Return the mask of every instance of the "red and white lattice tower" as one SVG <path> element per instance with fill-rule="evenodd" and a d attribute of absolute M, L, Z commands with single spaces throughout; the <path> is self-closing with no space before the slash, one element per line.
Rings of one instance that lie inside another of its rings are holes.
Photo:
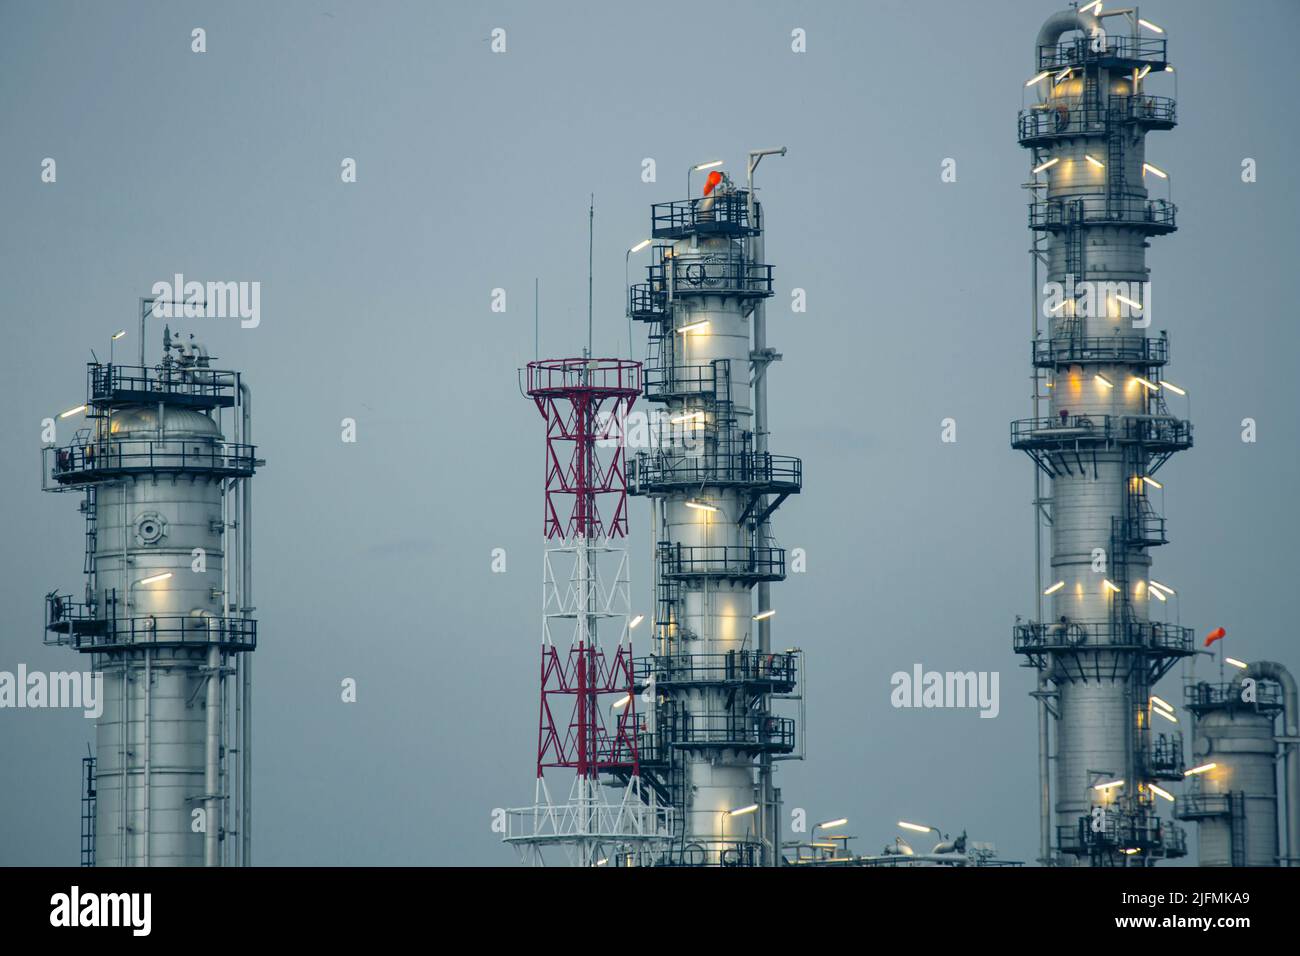
<path fill-rule="evenodd" d="M 637 705 L 630 634 L 630 586 L 627 550 L 613 545 L 628 534 L 625 434 L 627 416 L 641 390 L 641 363 L 619 359 L 572 358 L 529 362 L 526 389 L 546 422 L 543 606 L 540 702 L 534 807 L 508 810 L 506 841 L 517 848 L 525 862 L 544 866 L 546 849 L 559 848 L 575 866 L 622 865 L 653 862 L 656 846 L 668 838 L 668 809 L 659 806 L 653 789 L 642 790 L 637 742 L 642 727 Z M 556 768 L 575 771 L 567 802 L 555 803 L 545 773 Z M 620 795 L 616 801 L 605 798 L 606 790 Z"/>

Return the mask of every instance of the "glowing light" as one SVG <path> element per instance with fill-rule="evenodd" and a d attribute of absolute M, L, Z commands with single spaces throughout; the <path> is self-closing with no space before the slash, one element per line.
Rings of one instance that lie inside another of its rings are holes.
<path fill-rule="evenodd" d="M 1163 489 L 1163 484 L 1152 478 L 1144 475 L 1142 478 L 1143 482 L 1157 489 Z"/>
<path fill-rule="evenodd" d="M 638 614 L 629 622 L 629 629 L 632 629 L 638 626 L 644 619 L 644 615 Z"/>
<path fill-rule="evenodd" d="M 670 424 L 682 424 L 696 420 L 702 420 L 705 416 L 704 411 L 697 411 L 695 412 L 687 413 L 670 419 Z"/>
<path fill-rule="evenodd" d="M 1116 300 L 1132 309 L 1135 309 L 1141 312 L 1142 304 L 1126 297 L 1117 294 L 1115 297 Z"/>
<path fill-rule="evenodd" d="M 1141 385 L 1149 391 L 1159 391 L 1159 386 L 1151 382 L 1147 379 L 1141 376 L 1135 376 L 1134 379 Z"/>
<path fill-rule="evenodd" d="M 911 823 L 904 821 L 898 821 L 898 826 L 902 828 L 918 832 L 931 832 L 934 828 L 928 826 Z"/>
<path fill-rule="evenodd" d="M 724 160 L 718 160 L 716 161 L 710 161 L 699 164 L 693 167 L 693 171 L 699 171 L 724 165 Z"/>
<path fill-rule="evenodd" d="M 1042 163 L 1033 169 L 1033 173 L 1036 174 L 1044 171 L 1059 163 L 1060 161 L 1059 157 L 1055 157 Z"/>
<path fill-rule="evenodd" d="M 1163 179 L 1168 179 L 1168 173 L 1151 164 L 1144 162 L 1143 167 L 1144 172 L 1149 172 Z"/>
<path fill-rule="evenodd" d="M 1126 855 L 1135 855 L 1140 853 L 1142 851 L 1138 848 L 1126 848 L 1121 851 Z"/>
<path fill-rule="evenodd" d="M 1095 376 L 1095 380 L 1104 387 L 1111 389 L 1114 387 L 1113 383 L 1098 372 Z"/>
<path fill-rule="evenodd" d="M 173 573 L 169 571 L 150 576 L 142 579 L 137 582 L 138 585 L 146 585 L 169 579 L 173 577 Z"/>
<path fill-rule="evenodd" d="M 1150 21 L 1140 18 L 1138 20 L 1138 24 L 1158 34 L 1163 34 L 1164 30 Z"/>
<path fill-rule="evenodd" d="M 769 609 L 753 616 L 753 621 L 761 621 L 769 619 L 775 615 L 776 613 L 775 609 Z"/>
<path fill-rule="evenodd" d="M 616 710 L 621 709 L 626 706 L 631 702 L 631 696 L 629 693 L 612 705 L 612 709 Z"/>
<path fill-rule="evenodd" d="M 1073 67 L 1068 67 L 1054 76 L 1054 85 L 1069 77 L 1072 72 Z"/>
<path fill-rule="evenodd" d="M 116 341 L 122 338 L 127 334 L 127 330 L 123 329 L 114 333 L 111 337 L 111 341 Z"/>
<path fill-rule="evenodd" d="M 716 512 L 720 510 L 715 506 L 693 500 L 689 500 L 685 502 L 686 507 L 707 512 Z"/>
<path fill-rule="evenodd" d="M 1163 387 L 1181 396 L 1185 396 L 1187 394 L 1185 390 L 1165 380 L 1159 380 L 1159 384 Z"/>
<path fill-rule="evenodd" d="M 816 829 L 828 829 L 846 825 L 848 822 L 848 818 L 840 818 L 838 819 L 824 822 L 816 825 Z"/>
<path fill-rule="evenodd" d="M 1151 69 L 1150 63 L 1141 69 L 1136 77 L 1140 80 L 1146 77 L 1150 73 Z"/>
<path fill-rule="evenodd" d="M 1044 596 L 1050 595 L 1060 590 L 1065 587 L 1065 583 L 1062 579 L 1043 591 Z"/>
<path fill-rule="evenodd" d="M 694 322 L 676 329 L 677 332 L 684 335 L 707 328 L 710 324 L 709 320 L 701 320 L 703 321 Z"/>
<path fill-rule="evenodd" d="M 1174 723 L 1178 723 L 1177 717 L 1170 713 L 1158 708 L 1153 708 L 1153 713 L 1155 713 Z"/>
<path fill-rule="evenodd" d="M 1158 589 L 1154 587 L 1150 587 L 1148 593 L 1156 598 L 1163 603 L 1167 602 L 1167 596 Z"/>
<path fill-rule="evenodd" d="M 1100 169 L 1104 169 L 1104 164 L 1090 154 L 1085 154 L 1085 160 L 1094 167 Z"/>
<path fill-rule="evenodd" d="M 758 810 L 758 804 L 753 804 L 746 807 L 727 811 L 725 815 L 733 817 L 752 813 Z"/>
<path fill-rule="evenodd" d="M 1213 762 L 1189 769 L 1184 772 L 1184 777 L 1201 774 L 1209 771 L 1217 767 L 1217 763 Z"/>
<path fill-rule="evenodd" d="M 1232 657 L 1225 657 L 1224 659 L 1226 663 L 1243 670 L 1248 668 L 1248 664 Z"/>
<path fill-rule="evenodd" d="M 87 409 L 87 405 L 83 404 L 67 410 L 58 415 L 60 419 L 66 419 L 84 411 Z"/>
<path fill-rule="evenodd" d="M 1055 306 L 1049 309 L 1049 313 L 1053 314 L 1061 309 L 1072 300 L 1066 299 L 1059 303 Z"/>
<path fill-rule="evenodd" d="M 1159 591 L 1161 591 L 1169 595 L 1174 595 L 1176 592 L 1168 586 L 1154 580 L 1150 580 L 1151 587 Z"/>
<path fill-rule="evenodd" d="M 1107 589 L 1113 593 L 1118 593 L 1121 589 L 1108 579 L 1103 579 L 1103 584 Z"/>
<path fill-rule="evenodd" d="M 1092 8 L 1096 7 L 1096 13 L 1100 13 L 1102 8 L 1102 4 L 1101 0 L 1092 0 L 1094 1 L 1079 9 L 1079 13 L 1087 13 Z"/>
<path fill-rule="evenodd" d="M 1167 710 L 1171 712 L 1174 710 L 1173 706 L 1156 695 L 1150 695 L 1150 702 L 1156 706 Z"/>
<path fill-rule="evenodd" d="M 1115 788 L 1122 787 L 1125 783 L 1124 779 L 1119 779 L 1094 785 L 1093 789 L 1098 791 L 1105 792 Z"/>
<path fill-rule="evenodd" d="M 1152 783 L 1148 783 L 1147 785 L 1150 790 L 1157 795 L 1171 802 L 1175 799 L 1172 794 L 1160 787 Z"/>
<path fill-rule="evenodd" d="M 1029 87 L 1041 81 L 1050 75 L 1051 75 L 1051 71 L 1043 71 L 1026 82 L 1025 86 Z"/>

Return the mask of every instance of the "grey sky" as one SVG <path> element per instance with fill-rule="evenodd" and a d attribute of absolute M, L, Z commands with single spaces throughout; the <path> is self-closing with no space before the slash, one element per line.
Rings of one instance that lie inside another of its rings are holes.
<path fill-rule="evenodd" d="M 80 583 L 82 525 L 74 497 L 39 493 L 40 419 L 82 400 L 85 361 L 133 318 L 137 298 L 170 275 L 262 282 L 262 325 L 250 331 L 217 319 L 197 327 L 223 365 L 245 371 L 254 387 L 256 439 L 268 464 L 256 479 L 257 587 L 255 857 L 260 864 L 511 863 L 489 826 L 492 808 L 531 800 L 536 723 L 543 446 L 540 416 L 517 392 L 514 370 L 532 354 L 532 279 L 541 277 L 542 353 L 572 355 L 585 341 L 587 194 L 596 193 L 596 351 L 624 353 L 623 252 L 648 232 L 650 203 L 683 198 L 687 165 L 719 157 L 739 176 L 747 148 L 789 146 L 759 171 L 778 291 L 769 308 L 770 341 L 786 358 L 771 371 L 772 451 L 804 457 L 805 491 L 776 515 L 782 544 L 807 549 L 808 571 L 774 587 L 776 644 L 808 650 L 808 762 L 782 765 L 784 800 L 816 819 L 848 815 L 864 852 L 893 839 L 895 819 L 911 816 L 995 842 L 1005 855 L 1032 860 L 1038 841 L 1032 680 L 1010 648 L 1013 616 L 1032 613 L 1031 461 L 1008 448 L 1008 420 L 1028 415 L 1028 241 L 1016 120 L 1037 30 L 1056 2 L 355 4 L 0 4 L 0 256 L 3 317 L 0 507 L 7 538 L 0 560 L 0 670 L 84 667 L 72 651 L 41 646 L 42 594 Z M 1142 11 L 1167 29 L 1181 125 L 1148 138 L 1149 159 L 1171 171 L 1181 230 L 1151 244 L 1158 325 L 1171 331 L 1171 377 L 1190 390 L 1197 445 L 1164 472 L 1171 543 L 1154 556 L 1160 578 L 1178 588 L 1182 624 L 1228 628 L 1230 653 L 1300 666 L 1292 626 L 1298 441 L 1294 306 L 1297 198 L 1294 52 L 1300 9 L 1294 2 L 1159 2 Z M 0 864 L 76 863 L 80 758 L 94 729 L 75 712 L 0 711 Z M 1001 671 L 1001 715 L 891 709 L 888 677 L 917 661 L 932 669 Z M 648 604 L 647 507 L 633 504 L 634 595 Z M 359 703 L 339 703 L 339 680 L 357 678 Z M 940 419 L 958 419 L 958 443 L 940 444 Z M 808 313 L 790 314 L 790 288 L 807 289 Z M 509 53 L 489 53 L 489 32 L 507 29 Z M 492 548 L 507 549 L 509 573 L 489 573 Z M 357 444 L 338 440 L 342 417 L 358 419 Z M 207 28 L 208 53 L 190 53 L 192 27 Z M 1259 420 L 1258 444 L 1238 439 L 1245 416 Z M 1259 182 L 1240 182 L 1241 158 L 1258 160 Z M 340 183 L 342 158 L 358 160 L 358 183 Z M 42 158 L 57 159 L 58 183 L 40 183 Z M 493 287 L 507 289 L 508 312 L 488 310 Z M 807 30 L 807 54 L 790 52 L 792 28 Z M 957 159 L 957 183 L 939 182 L 944 157 Z M 657 160 L 658 183 L 641 182 L 642 158 Z"/>

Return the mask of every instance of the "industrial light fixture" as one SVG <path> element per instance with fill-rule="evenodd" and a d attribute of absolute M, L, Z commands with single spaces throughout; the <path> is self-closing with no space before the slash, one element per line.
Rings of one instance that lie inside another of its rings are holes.
<path fill-rule="evenodd" d="M 1093 789 L 1102 792 L 1121 787 L 1126 783 L 1123 779 L 1119 779 L 1094 785 Z"/>
<path fill-rule="evenodd" d="M 746 807 L 726 811 L 727 816 L 732 817 L 744 815 L 752 813 L 758 810 L 758 804 L 752 804 Z"/>
<path fill-rule="evenodd" d="M 1141 376 L 1135 376 L 1134 379 L 1145 388 L 1150 391 L 1158 391 L 1160 387 L 1147 379 Z"/>
<path fill-rule="evenodd" d="M 1104 169 L 1104 164 L 1090 154 L 1085 154 L 1085 160 L 1093 166 L 1100 169 Z"/>
<path fill-rule="evenodd" d="M 1137 21 L 1139 25 L 1159 34 L 1163 34 L 1164 30 L 1150 21 L 1140 18 Z"/>
<path fill-rule="evenodd" d="M 1137 78 L 1140 80 L 1146 77 L 1150 73 L 1151 69 L 1150 64 L 1146 64 L 1138 73 Z"/>
<path fill-rule="evenodd" d="M 629 252 L 634 254 L 644 249 L 651 243 L 651 239 L 647 238 L 642 240 L 632 247 L 630 248 Z"/>
<path fill-rule="evenodd" d="M 898 821 L 898 826 L 902 828 L 918 832 L 930 832 L 935 829 L 929 826 L 911 823 L 904 821 Z"/>
<path fill-rule="evenodd" d="M 1159 384 L 1163 387 L 1181 396 L 1185 396 L 1187 394 L 1185 390 L 1165 380 L 1159 380 Z"/>
<path fill-rule="evenodd" d="M 693 171 L 699 171 L 724 165 L 724 160 L 717 160 L 715 161 L 710 161 L 698 164 L 692 167 Z"/>
<path fill-rule="evenodd" d="M 1150 580 L 1149 583 L 1151 587 L 1168 595 L 1174 595 L 1176 592 L 1168 586 L 1154 580 Z"/>
<path fill-rule="evenodd" d="M 1109 590 L 1114 593 L 1118 593 L 1121 589 L 1116 585 L 1108 579 L 1103 579 L 1103 585 Z"/>
<path fill-rule="evenodd" d="M 1209 771 L 1217 767 L 1217 763 L 1212 762 L 1189 769 L 1184 772 L 1184 777 L 1201 774 Z"/>
<path fill-rule="evenodd" d="M 1157 708 L 1153 708 L 1153 713 L 1158 714 L 1173 723 L 1179 723 L 1176 717 L 1173 713 Z"/>
<path fill-rule="evenodd" d="M 1149 476 L 1142 476 L 1142 481 L 1151 486 L 1157 489 L 1163 489 L 1163 484 Z"/>
<path fill-rule="evenodd" d="M 168 571 L 157 574 L 141 579 L 136 582 L 137 585 L 146 585 L 169 579 L 173 576 L 173 572 Z"/>
<path fill-rule="evenodd" d="M 1030 87 L 1051 75 L 1051 71 L 1043 71 L 1038 74 L 1026 82 L 1025 86 Z"/>
<path fill-rule="evenodd" d="M 1049 310 L 1049 314 L 1054 314 L 1066 305 L 1066 304 L 1072 300 L 1065 299 Z M 1058 160 L 1053 160 L 1054 163 Z"/>
<path fill-rule="evenodd" d="M 1174 73 L 1175 71 L 1172 65 L 1167 64 L 1165 68 L 1165 72 Z"/>
<path fill-rule="evenodd" d="M 847 824 L 848 820 L 847 818 L 840 818 L 816 824 L 815 829 L 828 829 L 843 826 Z"/>
<path fill-rule="evenodd" d="M 703 321 L 694 322 L 676 329 L 678 333 L 685 335 L 693 331 L 697 331 L 708 327 L 710 323 L 709 320 L 701 320 Z"/>
<path fill-rule="evenodd" d="M 1135 301 L 1124 296 L 1118 294 L 1114 296 L 1116 300 L 1129 307 L 1136 310 L 1141 311 L 1142 307 L 1141 303 Z"/>
<path fill-rule="evenodd" d="M 87 405 L 83 404 L 67 410 L 58 415 L 60 419 L 66 419 L 84 411 L 87 409 Z"/>
<path fill-rule="evenodd" d="M 1225 662 L 1240 669 L 1247 669 L 1249 665 L 1237 659 L 1230 657 L 1224 657 Z"/>
<path fill-rule="evenodd" d="M 702 411 L 697 411 L 684 414 L 670 419 L 670 424 L 683 424 L 694 420 L 703 419 L 706 414 Z"/>
<path fill-rule="evenodd" d="M 1167 598 L 1164 593 L 1154 587 L 1148 588 L 1148 593 L 1156 598 L 1163 603 L 1167 602 Z"/>
<path fill-rule="evenodd" d="M 1065 587 L 1065 583 L 1064 580 L 1060 580 L 1043 591 L 1044 596 L 1048 596 Z"/>
<path fill-rule="evenodd" d="M 618 710 L 628 705 L 631 701 L 631 695 L 628 694 L 610 706 L 612 710 Z"/>
<path fill-rule="evenodd" d="M 1053 158 L 1042 163 L 1033 169 L 1033 173 L 1036 174 L 1044 171 L 1059 163 L 1060 161 L 1059 157 L 1053 157 Z"/>
<path fill-rule="evenodd" d="M 1157 707 L 1165 709 L 1171 712 L 1174 710 L 1173 706 L 1158 696 L 1154 695 L 1150 695 L 1150 702 Z"/>
<path fill-rule="evenodd" d="M 1095 7 L 1098 14 L 1101 12 L 1102 6 L 1101 0 L 1093 0 L 1093 2 L 1087 4 L 1079 9 L 1078 13 L 1087 13 L 1091 8 Z"/>
<path fill-rule="evenodd" d="M 608 862 L 608 858 L 603 858 L 595 862 L 594 866 L 605 866 Z"/>
<path fill-rule="evenodd" d="M 1095 380 L 1108 389 L 1113 389 L 1114 385 L 1105 377 L 1099 373 L 1095 373 Z"/>
<path fill-rule="evenodd" d="M 644 619 L 644 615 L 638 613 L 629 623 L 629 629 L 633 629 L 639 625 Z"/>
<path fill-rule="evenodd" d="M 1073 67 L 1068 67 L 1063 70 L 1054 77 L 1054 85 L 1069 77 L 1072 72 Z"/>
<path fill-rule="evenodd" d="M 1147 786 L 1153 793 L 1171 802 L 1174 802 L 1174 796 L 1167 791 L 1153 783 L 1148 783 Z"/>
<path fill-rule="evenodd" d="M 689 500 L 685 502 L 686 507 L 707 512 L 716 512 L 720 510 L 715 506 L 694 500 Z"/>
<path fill-rule="evenodd" d="M 1141 852 L 1140 848 L 1124 848 L 1121 852 L 1126 855 L 1135 855 Z"/>
<path fill-rule="evenodd" d="M 768 609 L 757 614 L 753 616 L 753 621 L 761 621 L 772 618 L 776 613 L 775 609 Z"/>
<path fill-rule="evenodd" d="M 1144 172 L 1149 172 L 1163 179 L 1168 179 L 1168 173 L 1149 163 L 1143 162 L 1143 168 Z"/>
<path fill-rule="evenodd" d="M 111 337 L 111 341 L 116 341 L 125 336 L 127 332 L 124 328 L 114 333 Z"/>

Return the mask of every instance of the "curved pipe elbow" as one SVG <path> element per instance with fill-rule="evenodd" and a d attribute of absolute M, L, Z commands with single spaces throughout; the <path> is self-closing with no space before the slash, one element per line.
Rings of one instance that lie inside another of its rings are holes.
<path fill-rule="evenodd" d="M 1091 36 L 1101 28 L 1100 20 L 1091 14 L 1086 14 L 1073 10 L 1065 10 L 1057 13 L 1048 18 L 1040 29 L 1036 42 L 1034 53 L 1034 69 L 1038 69 L 1040 51 L 1044 47 L 1054 47 L 1062 35 L 1073 30 L 1077 30 Z"/>

